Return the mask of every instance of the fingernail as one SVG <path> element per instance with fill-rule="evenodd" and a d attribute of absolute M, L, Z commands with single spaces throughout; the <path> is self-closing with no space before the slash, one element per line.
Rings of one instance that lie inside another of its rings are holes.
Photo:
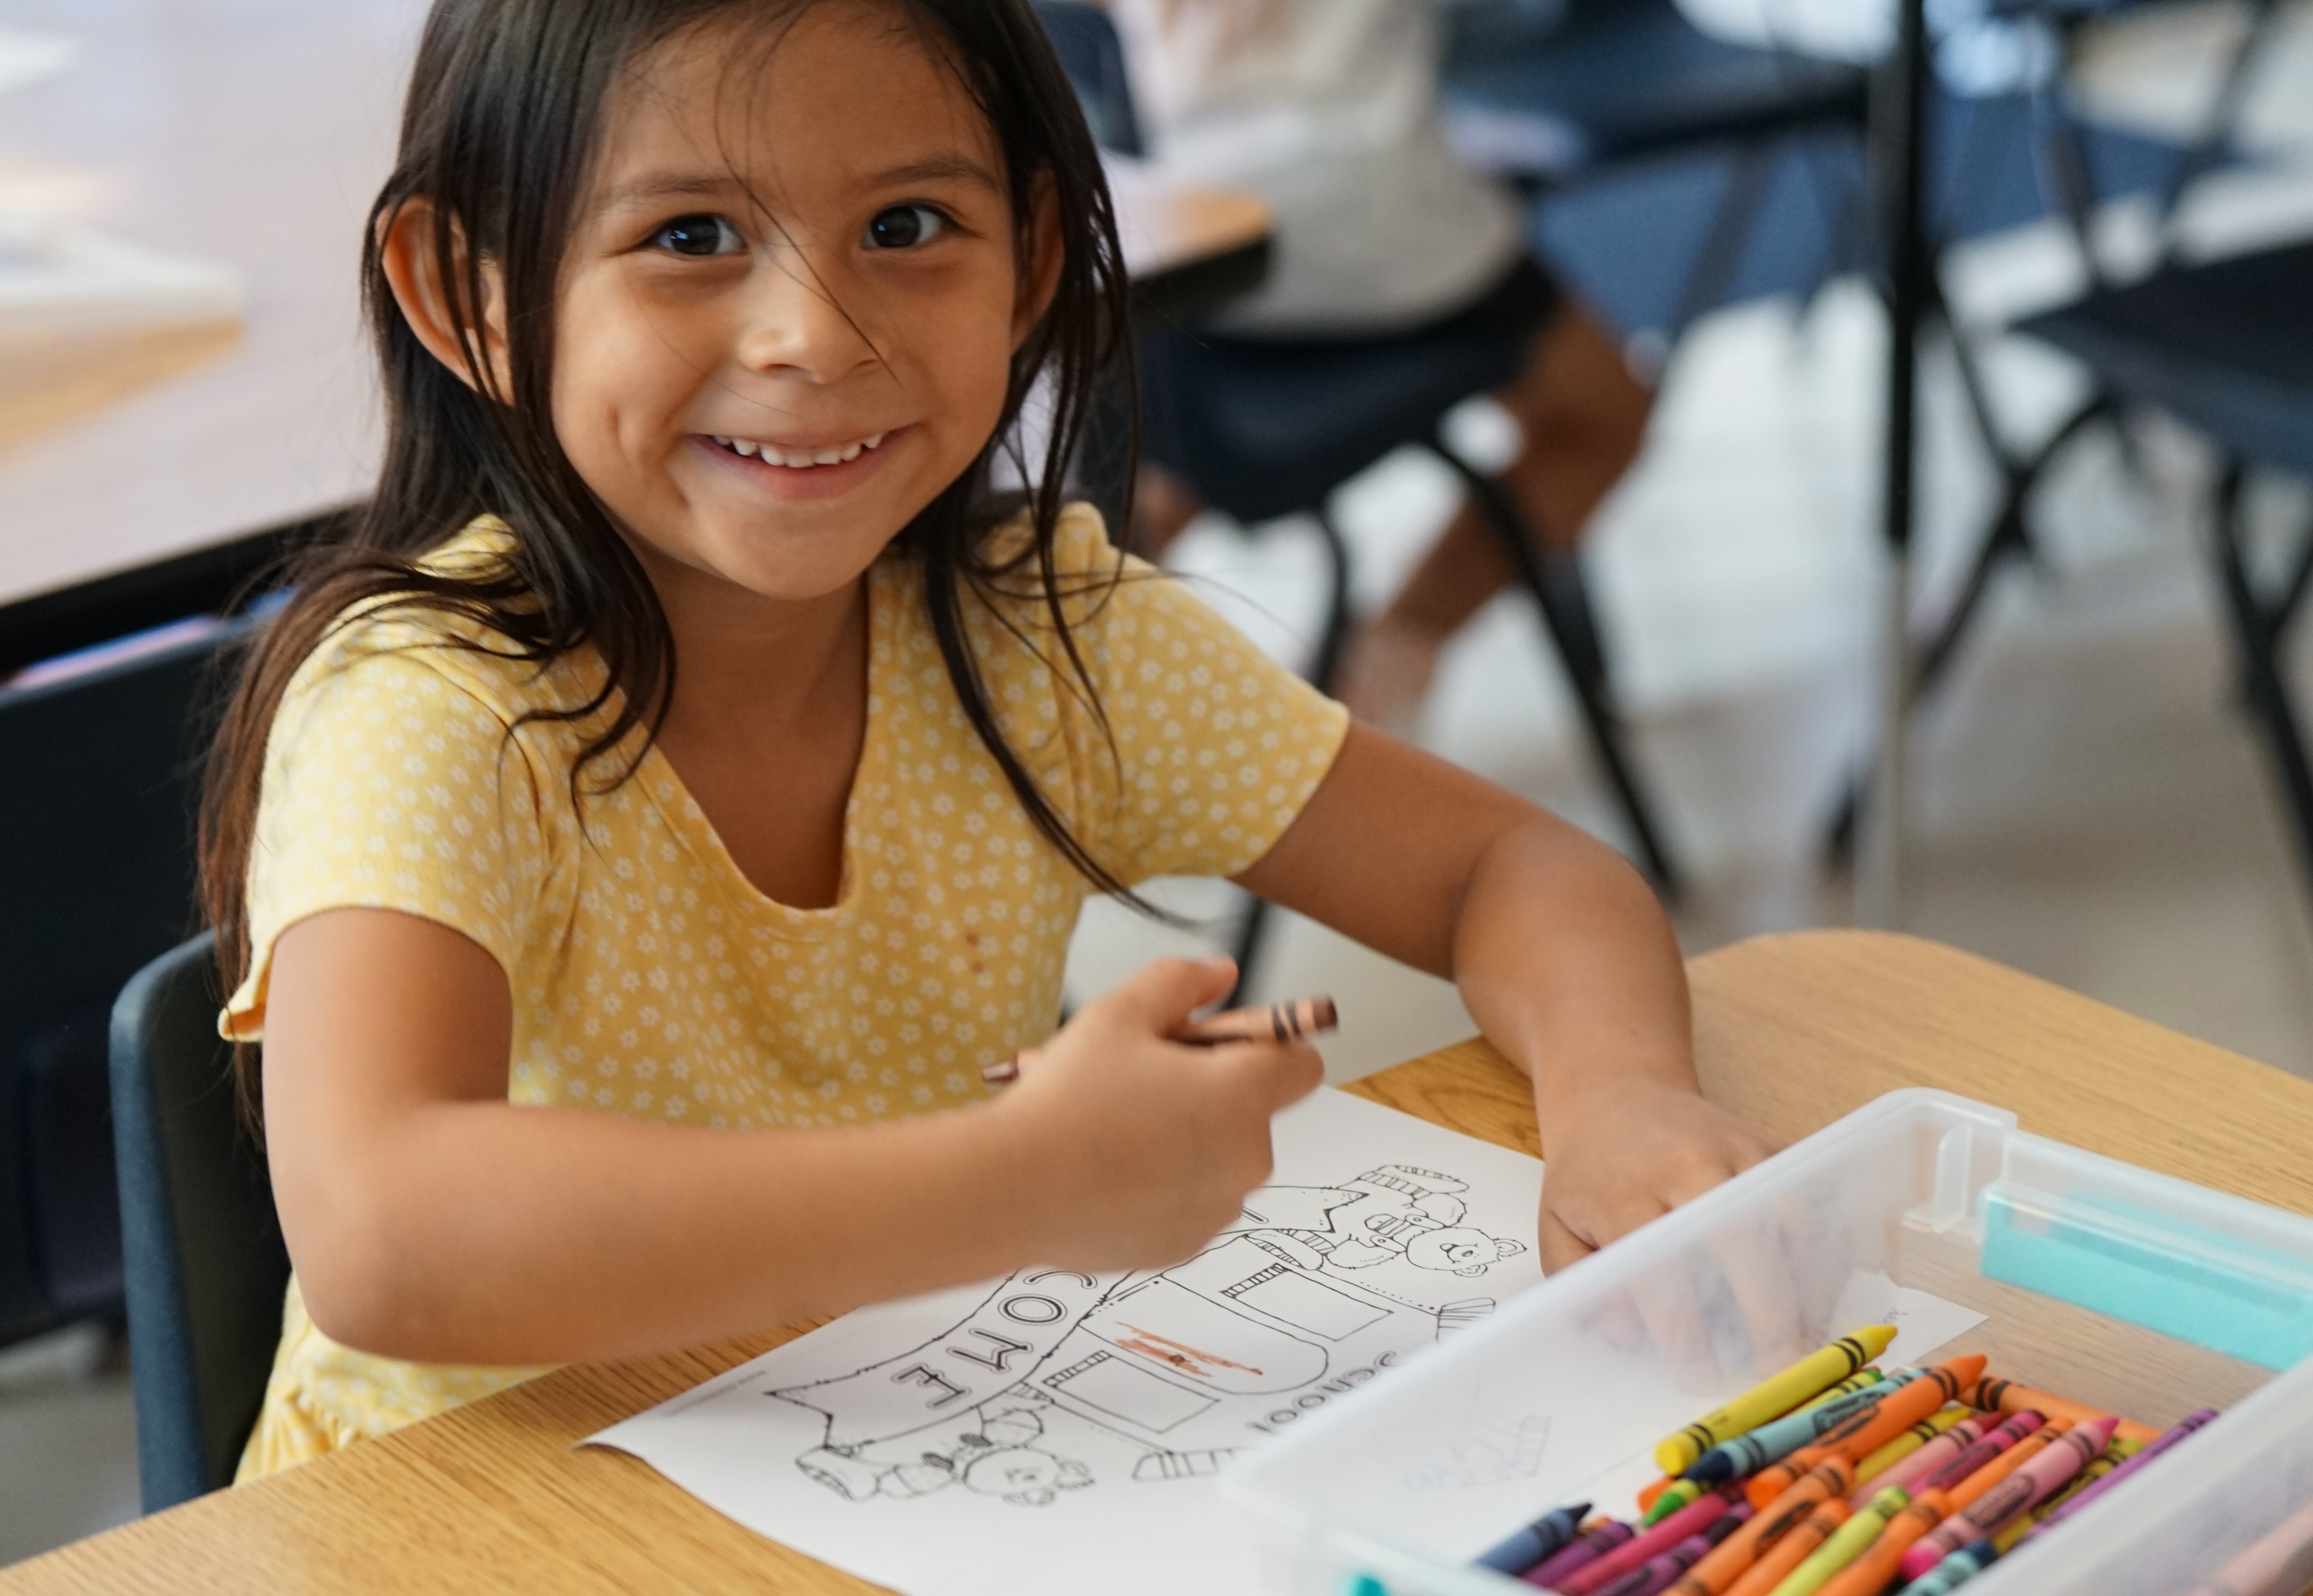
<path fill-rule="evenodd" d="M 992 1085 L 1003 1085 L 1016 1080 L 1020 1072 L 1019 1055 L 1016 1054 L 982 1068 L 981 1076 L 984 1082 Z"/>

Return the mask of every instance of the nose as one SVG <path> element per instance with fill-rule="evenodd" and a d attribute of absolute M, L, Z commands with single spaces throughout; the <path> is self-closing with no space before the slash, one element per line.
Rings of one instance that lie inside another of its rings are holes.
<path fill-rule="evenodd" d="M 820 251 L 793 246 L 766 251 L 749 272 L 741 306 L 735 357 L 748 370 L 768 374 L 786 371 L 822 384 L 832 384 L 881 363 L 870 326 L 863 314 L 865 296 Z"/>

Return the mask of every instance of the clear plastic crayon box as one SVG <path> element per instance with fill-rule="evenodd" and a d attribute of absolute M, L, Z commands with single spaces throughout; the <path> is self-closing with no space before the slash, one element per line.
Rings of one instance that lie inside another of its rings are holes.
<path fill-rule="evenodd" d="M 1222 1476 L 1226 1495 L 1257 1519 L 1266 1587 L 1287 1596 L 1501 1596 L 1532 1588 L 1468 1565 L 1471 1557 L 1549 1507 L 1584 1499 L 1628 1518 L 1658 1440 L 1791 1360 L 1889 1308 L 1903 1332 L 1889 1358 L 1919 1362 L 1983 1352 L 1992 1373 L 2163 1429 L 2202 1405 L 2224 1411 L 2159 1461 L 1970 1582 L 1969 1596 L 2183 1596 L 2313 1497 L 2313 1221 L 2020 1133 L 2006 1111 L 1946 1093 L 1917 1089 L 1889 1094 L 1410 1359 L 1389 1376 L 1315 1412 Z"/>

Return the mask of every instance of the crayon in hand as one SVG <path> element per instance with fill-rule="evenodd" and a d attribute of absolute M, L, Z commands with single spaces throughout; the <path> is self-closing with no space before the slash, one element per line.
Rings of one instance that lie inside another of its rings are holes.
<path fill-rule="evenodd" d="M 1881 1490 L 1866 1508 L 1851 1509 L 1850 1518 L 1774 1589 L 1773 1596 L 1815 1596 L 1816 1592 L 1875 1542 L 1889 1522 L 1910 1504 L 1907 1494 L 1899 1487 Z"/>
<path fill-rule="evenodd" d="M 1854 1463 L 1934 1411 L 1979 1376 L 1986 1359 L 1981 1354 L 1966 1354 L 1926 1371 L 1922 1378 L 1898 1388 L 1875 1406 L 1857 1413 L 1817 1442 L 1797 1451 L 1751 1478 L 1746 1490 L 1755 1505 L 1772 1499 L 1804 1471 L 1834 1454 Z"/>
<path fill-rule="evenodd" d="M 2119 1421 L 2110 1416 L 2074 1426 L 1969 1504 L 1956 1503 L 1956 1513 L 1906 1552 L 1900 1568 L 1914 1580 L 1930 1571 L 1944 1556 L 1974 1540 L 1993 1536 L 2010 1521 L 2051 1495 L 2088 1465 L 2103 1449 Z"/>
<path fill-rule="evenodd" d="M 1768 1596 L 1851 1516 L 1843 1496 L 1833 1496 L 1816 1506 L 1805 1520 L 1787 1532 L 1728 1589 L 1726 1596 Z"/>
<path fill-rule="evenodd" d="M 1653 1455 L 1666 1475 L 1679 1476 L 1710 1448 L 1784 1415 L 1832 1385 L 1844 1380 L 1882 1354 L 1897 1334 L 1894 1326 L 1864 1327 L 1799 1361 L 1658 1443 Z"/>
<path fill-rule="evenodd" d="M 1554 1510 L 1513 1533 L 1476 1558 L 1476 1565 L 1507 1574 L 1517 1574 L 1539 1564 L 1571 1542 L 1579 1532 L 1579 1524 L 1591 1505 L 1587 1501 Z"/>
<path fill-rule="evenodd" d="M 1903 1552 L 1949 1514 L 1948 1500 L 1941 1492 L 1930 1489 L 1923 1491 L 1889 1521 L 1883 1532 L 1866 1550 L 1824 1587 L 1816 1596 L 1878 1596 L 1897 1575 Z"/>
<path fill-rule="evenodd" d="M 1242 1042 L 1284 1043 L 1329 1032 L 1338 1026 L 1338 1009 L 1330 996 L 1280 1001 L 1264 1007 L 1227 1010 L 1183 1027 L 1170 1038 L 1183 1045 L 1205 1048 Z M 1033 1056 L 1036 1049 L 1028 1048 L 981 1069 L 982 1080 L 990 1085 L 1007 1084 L 1018 1079 L 1024 1060 Z"/>
<path fill-rule="evenodd" d="M 1666 1592 L 1664 1596 L 1722 1596 L 1763 1555 L 1813 1513 L 1818 1505 L 1834 1496 L 1842 1497 L 1854 1486 L 1852 1465 L 1834 1458 L 1808 1473 L 1699 1562 Z"/>
<path fill-rule="evenodd" d="M 2049 1419 L 2064 1419 L 2075 1424 L 2112 1415 L 2099 1410 L 2002 1379 L 1984 1378 L 1960 1398 L 1979 1410 L 2014 1414 L 2028 1409 L 2038 1411 Z M 2159 1437 L 2159 1431 L 2121 1417 L 2115 1433 L 2123 1437 L 2149 1444 Z"/>
<path fill-rule="evenodd" d="M 1685 1470 L 1684 1479 L 1709 1484 L 1749 1476 L 1799 1449 L 1818 1440 L 1850 1417 L 1918 1376 L 1911 1371 L 1885 1381 L 1875 1371 L 1865 1371 L 1841 1384 L 1856 1388 L 1842 1394 L 1817 1399 L 1796 1412 L 1724 1442 L 1700 1455 Z M 1870 1381 L 1856 1385 L 1869 1374 Z"/>

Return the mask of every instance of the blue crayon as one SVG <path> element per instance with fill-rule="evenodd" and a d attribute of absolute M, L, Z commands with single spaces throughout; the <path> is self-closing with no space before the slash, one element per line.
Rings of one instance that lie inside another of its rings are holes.
<path fill-rule="evenodd" d="M 1748 1477 L 1817 1440 L 1865 1408 L 1880 1402 L 1921 1374 L 1914 1370 L 1889 1377 L 1886 1380 L 1773 1421 L 1721 1443 L 1701 1454 L 1682 1477 L 1709 1486 Z"/>
<path fill-rule="evenodd" d="M 1570 1543 L 1579 1531 L 1580 1523 L 1592 1503 L 1584 1502 L 1553 1511 L 1509 1536 L 1475 1559 L 1476 1565 L 1509 1574 L 1517 1574 L 1535 1565 Z"/>
<path fill-rule="evenodd" d="M 1944 1596 L 1980 1573 L 1999 1556 L 1998 1551 L 1991 1539 L 1980 1539 L 1948 1555 L 1930 1570 L 1903 1588 L 1898 1596 Z"/>

